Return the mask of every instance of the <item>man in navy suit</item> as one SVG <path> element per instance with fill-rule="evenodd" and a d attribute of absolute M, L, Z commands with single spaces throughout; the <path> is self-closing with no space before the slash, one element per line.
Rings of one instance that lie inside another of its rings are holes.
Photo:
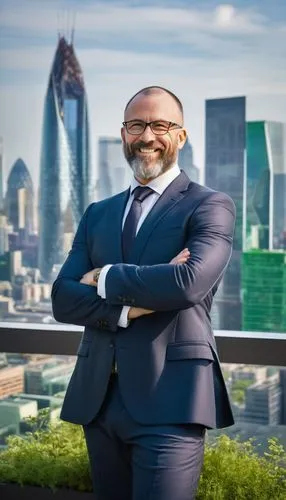
<path fill-rule="evenodd" d="M 235 216 L 235 206 L 229 196 L 192 182 L 177 164 L 178 150 L 183 147 L 187 135 L 183 123 L 183 108 L 177 97 L 168 90 L 156 86 L 142 89 L 127 102 L 121 134 L 126 158 L 134 174 L 130 189 L 113 197 L 90 205 L 81 219 L 71 251 L 53 286 L 52 297 L 54 314 L 57 321 L 86 326 L 77 353 L 77 362 L 68 387 L 61 415 L 62 419 L 83 425 L 90 461 L 95 493 L 97 500 L 194 500 L 203 461 L 205 428 L 219 428 L 234 424 L 232 414 L 218 359 L 210 318 L 210 311 L 214 295 L 231 256 Z"/>

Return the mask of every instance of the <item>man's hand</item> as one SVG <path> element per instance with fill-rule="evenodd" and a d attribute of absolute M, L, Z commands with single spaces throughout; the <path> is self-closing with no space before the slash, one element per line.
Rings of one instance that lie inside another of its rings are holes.
<path fill-rule="evenodd" d="M 130 307 L 129 311 L 128 312 L 128 318 L 129 320 L 138 318 L 139 317 L 143 315 L 146 315 L 151 314 L 155 311 L 142 308 L 138 307 Z"/>
<path fill-rule="evenodd" d="M 128 319 L 135 319 L 143 315 L 151 314 L 152 313 L 156 311 L 145 309 L 137 307 L 130 307 L 128 314 Z M 178 264 L 182 264 L 186 262 L 190 256 L 190 253 L 188 249 L 189 248 L 185 248 L 176 256 L 170 261 L 170 264 L 174 265 Z"/>
<path fill-rule="evenodd" d="M 190 256 L 190 250 L 189 252 L 188 248 L 185 248 L 176 256 L 170 261 L 170 264 L 182 264 L 186 262 Z"/>
<path fill-rule="evenodd" d="M 95 286 L 96 288 L 97 284 L 97 281 L 94 280 L 94 275 L 100 272 L 101 270 L 101 268 L 96 268 L 84 274 L 79 282 L 88 285 Z"/>

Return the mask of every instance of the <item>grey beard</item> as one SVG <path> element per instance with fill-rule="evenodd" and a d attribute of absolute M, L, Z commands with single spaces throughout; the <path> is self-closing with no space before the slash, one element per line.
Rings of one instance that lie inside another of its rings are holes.
<path fill-rule="evenodd" d="M 146 180 L 155 178 L 162 174 L 164 171 L 164 162 L 160 159 L 156 164 L 152 165 L 151 169 L 146 166 L 145 161 L 138 158 L 133 158 L 129 163 L 135 177 L 140 178 Z"/>

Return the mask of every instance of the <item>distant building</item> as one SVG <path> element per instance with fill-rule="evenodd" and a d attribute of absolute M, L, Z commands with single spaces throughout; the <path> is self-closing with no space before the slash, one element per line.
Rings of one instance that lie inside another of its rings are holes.
<path fill-rule="evenodd" d="M 82 71 L 76 56 L 73 43 L 68 43 L 64 37 L 60 37 L 54 58 L 49 78 L 47 91 L 45 99 L 42 138 L 39 196 L 39 266 L 42 276 L 46 281 L 50 281 L 53 266 L 62 264 L 65 257 L 63 242 L 67 217 L 65 213 L 71 209 L 74 232 L 90 200 L 91 184 L 91 174 L 88 115 L 87 108 L 87 100 Z"/>
<path fill-rule="evenodd" d="M 17 427 L 17 433 L 21 432 L 20 431 L 20 424 L 23 419 L 30 417 L 36 417 L 38 413 L 37 401 L 28 400 L 22 399 L 16 396 L 14 397 L 12 396 L 7 398 L 0 400 L 0 428 L 10 425 L 13 425 Z"/>
<path fill-rule="evenodd" d="M 286 332 L 286 303 L 285 299 L 286 289 L 286 252 L 280 251 L 254 250 L 243 253 L 242 266 L 242 277 L 243 329 L 249 331 Z"/>
<path fill-rule="evenodd" d="M 193 182 L 199 182 L 199 169 L 194 165 L 193 160 L 193 149 L 191 144 L 189 140 L 189 138 L 187 138 L 187 140 L 184 146 L 181 150 L 179 150 L 178 160 L 178 164 L 180 168 L 184 170 L 185 172 Z"/>
<path fill-rule="evenodd" d="M 34 305 L 40 303 L 38 302 L 46 301 L 50 301 L 51 289 L 51 284 L 45 283 L 27 283 L 27 284 L 24 290 L 24 295 L 23 299 L 26 304 Z"/>
<path fill-rule="evenodd" d="M 22 269 L 22 255 L 20 251 L 13 252 L 7 252 L 0 256 L 0 281 L 12 281 L 15 275 L 19 274 Z"/>
<path fill-rule="evenodd" d="M 72 372 L 74 367 L 74 362 L 61 362 L 53 358 L 52 360 L 30 364 L 25 366 L 25 392 L 33 394 L 49 395 L 51 396 L 60 391 L 66 389 Z M 62 383 L 53 384 L 56 380 L 58 383 L 60 379 Z"/>
<path fill-rule="evenodd" d="M 0 369 L 0 399 L 7 397 L 11 395 L 23 392 L 24 388 L 24 370 L 22 366 L 7 366 Z"/>
<path fill-rule="evenodd" d="M 3 165 L 3 139 L 4 138 L 0 137 L 0 212 L 2 211 L 4 207 L 3 182 L 3 170 L 4 166 Z"/>
<path fill-rule="evenodd" d="M 28 169 L 23 160 L 19 158 L 12 167 L 7 180 L 7 190 L 5 198 L 5 208 L 8 219 L 14 230 L 16 232 L 23 228 L 27 234 L 31 234 L 34 230 L 34 193 L 32 180 Z"/>
<path fill-rule="evenodd" d="M 217 292 L 215 299 L 219 313 L 219 325 L 215 325 L 220 329 L 235 330 L 241 330 L 241 301 L 240 297 L 241 273 L 241 254 L 243 246 L 243 194 L 245 151 L 245 132 L 246 124 L 245 120 L 246 106 L 246 97 L 231 97 L 233 98 L 211 99 L 206 101 L 205 156 L 205 184 L 212 188 L 229 194 L 235 202 L 237 214 L 232 257 L 227 270 Z"/>
<path fill-rule="evenodd" d="M 131 175 L 131 170 L 123 154 L 122 141 L 120 138 L 108 137 L 100 137 L 98 141 L 98 163 L 99 167 L 97 184 L 96 187 L 97 199 L 100 200 L 109 197 L 126 189 L 129 187 Z"/>
<path fill-rule="evenodd" d="M 244 422 L 255 423 L 261 425 L 279 425 L 281 421 L 281 388 L 278 381 L 268 380 L 261 383 L 259 382 L 248 387 L 245 392 L 245 409 L 242 417 L 241 417 Z"/>
<path fill-rule="evenodd" d="M 279 371 L 279 376 L 281 391 L 281 425 L 286 425 L 286 368 L 281 368 Z"/>
<path fill-rule="evenodd" d="M 0 319 L 6 318 L 7 317 L 15 312 L 14 306 L 14 302 L 12 298 L 10 297 L 0 295 Z"/>
<path fill-rule="evenodd" d="M 0 371 L 3 368 L 8 366 L 8 362 L 6 353 L 0 353 Z"/>
<path fill-rule="evenodd" d="M 8 223 L 7 216 L 3 215 L 0 212 L 0 255 L 2 255 L 9 251 L 9 235 L 13 230 L 13 229 L 12 225 Z"/>
<path fill-rule="evenodd" d="M 268 249 L 270 250 L 284 247 L 284 233 L 286 229 L 286 124 L 266 121 L 247 122 L 246 188 L 246 203 L 244 227 L 245 231 L 244 240 L 244 249 L 248 250 L 252 248 Z"/>
<path fill-rule="evenodd" d="M 258 382 L 262 382 L 266 380 L 267 378 L 267 367 L 263 366 L 259 366 L 243 365 L 242 366 L 238 365 L 231 373 L 232 378 L 232 382 L 235 382 L 239 380 L 243 380 L 252 381 L 253 383 Z"/>

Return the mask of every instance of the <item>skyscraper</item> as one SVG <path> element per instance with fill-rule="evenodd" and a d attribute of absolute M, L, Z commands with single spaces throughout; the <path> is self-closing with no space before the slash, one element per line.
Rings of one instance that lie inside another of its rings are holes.
<path fill-rule="evenodd" d="M 218 323 L 217 328 L 235 330 L 241 330 L 241 302 L 240 295 L 241 255 L 243 244 L 243 190 L 245 159 L 245 113 L 246 101 L 245 97 L 232 97 L 234 98 L 212 99 L 206 101 L 206 126 L 205 130 L 206 152 L 205 156 L 206 160 L 205 171 L 206 185 L 216 190 L 222 191 L 230 195 L 235 202 L 237 213 L 233 251 L 230 263 L 218 290 L 215 301 L 218 312 Z"/>
<path fill-rule="evenodd" d="M 3 196 L 3 139 L 0 135 L 0 211 L 4 210 L 3 209 L 3 201 L 4 203 Z"/>
<path fill-rule="evenodd" d="M 100 200 L 111 196 L 122 191 L 128 187 L 131 174 L 131 170 L 127 163 L 123 153 L 122 142 L 121 138 L 107 137 L 100 137 L 98 143 L 98 155 L 99 173 L 96 190 L 98 199 Z"/>
<path fill-rule="evenodd" d="M 252 248 L 269 249 L 269 250 L 283 248 L 283 234 L 286 229 L 286 125 L 276 122 L 256 121 L 247 123 L 246 142 L 247 146 L 246 165 L 246 203 L 244 227 L 244 247 L 247 251 Z"/>
<path fill-rule="evenodd" d="M 189 140 L 189 138 L 187 138 L 187 140 L 184 146 L 180 151 L 179 149 L 178 161 L 179 167 L 182 168 L 192 181 L 197 182 L 199 182 L 199 169 L 194 165 L 193 160 L 193 149 L 191 144 Z"/>
<path fill-rule="evenodd" d="M 91 182 L 87 102 L 82 70 L 76 57 L 73 44 L 67 42 L 64 37 L 60 37 L 54 58 L 48 82 L 48 86 L 44 106 L 40 176 L 39 203 L 39 268 L 44 279 L 49 280 L 52 272 L 53 265 L 61 265 L 64 259 L 65 253 L 63 244 L 67 211 L 71 210 L 74 230 L 90 200 Z"/>
<path fill-rule="evenodd" d="M 278 380 L 272 380 L 270 379 L 263 382 L 258 382 L 247 388 L 245 394 L 246 398 L 245 405 L 245 409 L 242 418 L 243 421 L 263 425 L 279 425 L 281 421 L 281 387 Z"/>
<path fill-rule="evenodd" d="M 23 160 L 20 157 L 13 165 L 9 174 L 7 182 L 7 190 L 5 200 L 5 206 L 6 212 L 9 222 L 13 226 L 13 230 L 17 232 L 21 229 L 25 230 L 27 234 L 31 234 L 34 230 L 34 193 L 32 180 L 28 169 Z"/>

